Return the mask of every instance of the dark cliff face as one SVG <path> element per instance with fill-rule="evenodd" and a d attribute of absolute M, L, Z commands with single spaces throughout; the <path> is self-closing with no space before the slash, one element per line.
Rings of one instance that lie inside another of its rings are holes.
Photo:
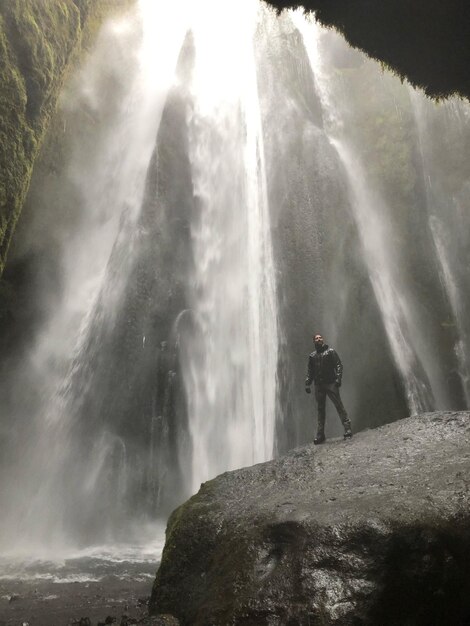
<path fill-rule="evenodd" d="M 270 4 L 279 9 L 303 7 L 308 11 L 315 11 L 317 17 L 324 25 L 336 27 L 345 37 L 351 45 L 362 49 L 370 56 L 385 63 L 416 86 L 422 87 L 431 97 L 441 97 L 456 93 L 470 98 L 470 77 L 468 70 L 470 63 L 470 5 L 463 0 L 451 0 L 447 3 L 440 0 L 430 0 L 425 3 L 400 0 L 377 2 L 373 0 L 304 0 L 300 2 L 292 2 L 288 0 L 270 0 Z"/>
<path fill-rule="evenodd" d="M 81 43 L 85 42 L 107 12 L 128 4 L 128 0 L 48 0 L 42 3 L 35 0 L 0 0 L 0 239 L 0 276 L 2 273 L 9 245 L 28 190 L 32 169 L 57 101 L 67 68 Z"/>

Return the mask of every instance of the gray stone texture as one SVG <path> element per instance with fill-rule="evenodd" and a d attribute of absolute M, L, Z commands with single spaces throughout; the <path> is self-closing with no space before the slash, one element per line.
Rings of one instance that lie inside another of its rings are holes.
<path fill-rule="evenodd" d="M 340 624 L 409 625 L 468 624 L 470 619 L 470 519 L 469 508 L 470 466 L 470 414 L 445 412 L 420 415 L 357 434 L 352 441 L 333 440 L 316 449 L 311 444 L 294 450 L 281 459 L 228 473 L 202 485 L 199 493 L 172 514 L 167 530 L 167 540 L 150 603 L 151 612 L 174 614 L 182 624 L 264 624 L 275 625 Z"/>

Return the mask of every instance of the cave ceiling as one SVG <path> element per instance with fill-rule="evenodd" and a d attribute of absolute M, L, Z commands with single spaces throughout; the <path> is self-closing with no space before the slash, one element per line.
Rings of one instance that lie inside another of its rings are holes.
<path fill-rule="evenodd" d="M 437 98 L 458 94 L 470 99 L 470 3 L 466 0 L 429 0 L 425 1 L 395 0 L 305 0 L 301 3 L 282 0 L 271 0 L 270 4 L 280 10 L 302 6 L 308 11 L 314 11 L 319 21 L 340 31 L 351 45 L 365 51 L 369 56 L 383 62 L 401 76 L 408 79 L 413 85 L 423 88 L 428 95 Z"/>

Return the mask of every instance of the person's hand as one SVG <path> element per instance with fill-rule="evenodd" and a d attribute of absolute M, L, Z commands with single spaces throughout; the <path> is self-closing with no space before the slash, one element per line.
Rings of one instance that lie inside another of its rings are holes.
<path fill-rule="evenodd" d="M 341 387 L 341 382 L 340 380 L 336 380 L 335 383 L 335 384 L 338 388 Z"/>
<path fill-rule="evenodd" d="M 310 394 L 311 392 L 311 388 L 309 387 L 305 387 L 305 390 L 307 394 Z"/>

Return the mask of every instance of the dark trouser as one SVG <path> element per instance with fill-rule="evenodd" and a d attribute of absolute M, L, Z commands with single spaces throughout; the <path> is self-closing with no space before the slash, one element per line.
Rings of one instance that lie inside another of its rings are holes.
<path fill-rule="evenodd" d="M 351 424 L 340 396 L 339 387 L 335 384 L 321 384 L 319 385 L 315 385 L 315 396 L 318 408 L 318 425 L 317 432 L 318 436 L 323 437 L 325 430 L 325 419 L 326 397 L 328 396 L 333 403 L 337 411 L 346 433 L 351 431 Z"/>

